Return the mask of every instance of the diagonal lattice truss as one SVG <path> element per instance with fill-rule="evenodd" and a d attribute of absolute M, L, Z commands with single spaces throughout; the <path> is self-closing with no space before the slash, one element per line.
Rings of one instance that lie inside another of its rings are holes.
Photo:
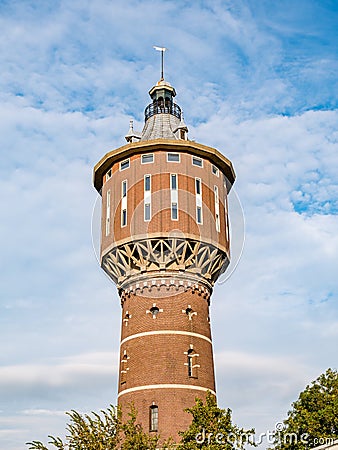
<path fill-rule="evenodd" d="M 210 244 L 190 239 L 170 238 L 152 238 L 127 243 L 113 248 L 102 257 L 102 267 L 118 286 L 122 284 L 126 279 L 150 272 L 169 271 L 167 272 L 183 271 L 201 276 L 210 284 L 214 284 L 217 279 L 226 269 L 229 263 L 229 259 L 225 252 Z"/>

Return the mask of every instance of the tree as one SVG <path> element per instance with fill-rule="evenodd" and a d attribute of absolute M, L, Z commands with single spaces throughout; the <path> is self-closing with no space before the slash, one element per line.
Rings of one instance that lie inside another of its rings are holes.
<path fill-rule="evenodd" d="M 178 445 L 177 450 L 196 450 L 201 448 L 210 450 L 223 449 L 229 450 L 238 449 L 243 449 L 245 444 L 255 445 L 251 438 L 254 434 L 254 430 L 245 430 L 233 424 L 231 416 L 232 413 L 230 409 L 220 409 L 217 405 L 215 397 L 208 391 L 205 403 L 200 399 L 196 398 L 196 404 L 192 407 L 185 410 L 192 415 L 192 422 L 187 431 L 180 432 L 180 436 L 182 436 L 181 443 Z"/>
<path fill-rule="evenodd" d="M 307 450 L 338 438 L 338 371 L 329 368 L 325 373 L 321 375 L 301 392 L 298 399 L 292 405 L 292 409 L 288 412 L 288 416 L 278 428 L 283 428 L 275 432 L 275 444 L 274 449 L 279 450 Z"/>
<path fill-rule="evenodd" d="M 115 450 L 119 449 L 124 450 L 156 450 L 160 437 L 156 435 L 152 436 L 144 432 L 142 426 L 137 423 L 137 412 L 134 406 L 130 404 L 129 419 L 124 423 L 122 423 L 120 410 L 111 406 L 105 411 L 101 409 L 101 415 L 94 412 L 90 415 L 86 414 L 82 415 L 75 411 L 67 413 L 70 417 L 70 422 L 67 426 L 68 436 L 67 434 L 65 443 L 60 437 L 49 436 L 50 440 L 48 443 L 52 445 L 59 450 Z M 27 442 L 30 450 L 48 450 L 48 447 L 40 441 Z M 162 444 L 163 449 L 168 449 L 172 448 L 169 440 Z"/>

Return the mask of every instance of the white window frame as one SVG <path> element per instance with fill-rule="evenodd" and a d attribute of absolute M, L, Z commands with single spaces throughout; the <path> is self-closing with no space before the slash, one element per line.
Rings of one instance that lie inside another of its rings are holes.
<path fill-rule="evenodd" d="M 123 180 L 121 184 L 121 227 L 123 227 L 127 226 L 128 217 L 127 216 L 127 202 L 128 186 L 128 182 L 127 180 Z M 125 213 L 125 224 L 124 221 L 124 211 Z M 125 194 L 124 192 L 125 190 Z"/>
<path fill-rule="evenodd" d="M 159 423 L 159 419 L 158 421 L 159 415 L 159 409 L 157 405 L 151 405 L 150 408 L 150 415 L 149 419 L 150 419 L 149 427 L 149 431 L 152 432 L 156 432 L 158 431 Z"/>
<path fill-rule="evenodd" d="M 152 216 L 151 207 L 151 193 L 152 183 L 151 176 L 150 174 L 146 174 L 145 176 L 144 174 L 144 221 L 147 222 L 151 220 L 151 214 Z M 147 217 L 146 216 L 146 205 L 149 205 L 149 218 Z M 146 179 L 149 178 L 149 190 L 146 190 Z"/>
<path fill-rule="evenodd" d="M 203 217 L 202 198 L 202 182 L 201 178 L 196 177 L 195 180 L 195 187 L 196 207 L 196 223 L 199 224 L 203 224 Z M 198 211 L 200 209 L 201 213 L 200 222 L 198 219 Z M 199 191 L 201 192 L 198 192 L 197 186 L 198 184 L 200 188 Z"/>
<path fill-rule="evenodd" d="M 111 192 L 109 189 L 106 194 L 106 235 L 107 237 L 110 233 L 110 220 L 111 202 Z"/>
<path fill-rule="evenodd" d="M 220 230 L 220 217 L 219 198 L 219 190 L 217 186 L 215 184 L 214 186 L 214 192 L 215 210 L 215 220 L 216 230 L 219 234 Z"/>
<path fill-rule="evenodd" d="M 174 152 L 167 152 L 167 162 L 174 163 L 180 163 L 180 153 Z M 169 155 L 176 155 L 178 156 L 178 160 L 176 162 L 175 160 L 171 161 L 169 159 Z"/>
<path fill-rule="evenodd" d="M 106 174 L 106 181 L 107 181 L 111 178 L 112 174 L 112 169 L 109 169 Z"/>
<path fill-rule="evenodd" d="M 229 237 L 230 239 L 229 232 L 229 225 L 228 208 L 228 198 L 226 193 L 224 201 L 225 219 L 226 238 L 226 241 L 229 242 Z"/>
<path fill-rule="evenodd" d="M 195 167 L 203 168 L 203 159 L 199 157 L 193 155 L 192 158 L 192 165 L 197 166 Z M 201 162 L 199 163 L 201 164 L 195 164 L 194 160 L 195 161 Z"/>
<path fill-rule="evenodd" d="M 213 174 L 214 175 L 218 177 L 219 177 L 219 171 L 218 167 L 213 164 L 211 166 L 211 170 Z"/>
<path fill-rule="evenodd" d="M 154 163 L 154 153 L 147 153 L 149 154 L 145 154 L 141 155 L 141 164 L 149 164 Z M 143 159 L 145 157 L 150 157 L 151 155 L 152 159 L 153 160 L 149 161 L 144 162 Z"/>
<path fill-rule="evenodd" d="M 120 162 L 119 169 L 121 171 L 128 169 L 130 166 L 130 158 L 126 159 Z M 125 167 L 122 167 L 122 166 L 124 163 L 128 163 L 129 164 Z"/>
<path fill-rule="evenodd" d="M 175 173 L 171 173 L 170 176 L 170 186 L 171 206 L 171 220 L 178 221 L 179 217 L 178 202 L 178 175 Z M 176 181 L 176 188 L 173 188 L 172 181 L 172 177 L 175 177 Z M 173 215 L 174 205 L 176 205 L 176 217 L 175 219 Z"/>
<path fill-rule="evenodd" d="M 178 175 L 175 173 L 171 173 L 170 176 L 170 189 L 173 190 L 178 190 Z M 176 186 L 174 189 L 172 182 L 172 178 L 175 177 L 176 181 Z"/>

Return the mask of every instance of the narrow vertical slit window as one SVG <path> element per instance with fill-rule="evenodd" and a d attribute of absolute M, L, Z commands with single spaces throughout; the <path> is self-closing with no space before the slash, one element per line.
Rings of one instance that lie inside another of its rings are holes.
<path fill-rule="evenodd" d="M 196 221 L 198 224 L 202 224 L 203 219 L 202 214 L 202 183 L 200 178 L 195 178 L 195 187 L 196 207 Z"/>
<path fill-rule="evenodd" d="M 149 428 L 150 432 L 157 432 L 158 430 L 158 406 L 156 405 L 152 405 L 150 408 L 150 421 Z"/>
<path fill-rule="evenodd" d="M 178 220 L 178 181 L 177 174 L 170 174 L 170 184 L 171 204 L 171 220 Z"/>
<path fill-rule="evenodd" d="M 177 203 L 172 203 L 171 206 L 171 219 L 174 220 L 178 220 L 178 216 Z"/>
<path fill-rule="evenodd" d="M 145 175 L 144 180 L 144 190 L 147 191 L 151 191 L 151 176 L 149 175 Z"/>
<path fill-rule="evenodd" d="M 146 221 L 150 221 L 151 211 L 151 207 L 149 203 L 145 203 L 144 208 L 144 220 Z"/>
<path fill-rule="evenodd" d="M 121 205 L 121 226 L 124 227 L 127 225 L 127 190 L 128 192 L 127 180 L 123 180 L 125 181 L 122 181 L 121 198 L 122 196 Z"/>
<path fill-rule="evenodd" d="M 150 221 L 151 219 L 151 175 L 145 175 L 144 178 L 144 221 Z"/>
<path fill-rule="evenodd" d="M 110 216 L 111 206 L 110 208 L 111 200 L 111 191 L 109 190 L 107 191 L 106 202 L 106 235 L 107 237 L 110 233 Z"/>
<path fill-rule="evenodd" d="M 191 377 L 193 376 L 193 357 L 192 352 L 193 351 L 189 350 L 188 355 L 188 376 Z"/>
<path fill-rule="evenodd" d="M 196 219 L 198 224 L 202 224 L 202 208 L 199 206 L 197 206 L 196 209 Z"/>
<path fill-rule="evenodd" d="M 201 179 L 199 178 L 195 178 L 195 187 L 196 195 L 201 195 Z"/>
<path fill-rule="evenodd" d="M 215 219 L 216 231 L 219 232 L 220 232 L 220 221 L 219 202 L 219 194 L 218 187 L 216 186 L 214 186 L 214 192 L 215 210 Z"/>
<path fill-rule="evenodd" d="M 177 190 L 177 174 L 171 174 L 171 189 L 173 190 Z"/>

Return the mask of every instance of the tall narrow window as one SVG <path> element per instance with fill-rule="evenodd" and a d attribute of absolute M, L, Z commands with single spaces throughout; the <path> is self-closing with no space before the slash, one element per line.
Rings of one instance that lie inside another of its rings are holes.
<path fill-rule="evenodd" d="M 196 177 L 195 182 L 196 195 L 201 195 L 201 179 L 197 178 Z"/>
<path fill-rule="evenodd" d="M 144 190 L 147 191 L 151 191 L 151 176 L 149 175 L 145 175 L 144 180 Z"/>
<path fill-rule="evenodd" d="M 186 368 L 187 366 L 187 371 L 188 377 L 198 378 L 198 368 L 201 366 L 198 364 L 198 360 L 199 354 L 196 353 L 191 344 L 189 349 L 185 354 L 187 357 L 187 361 L 185 364 Z"/>
<path fill-rule="evenodd" d="M 123 180 L 125 181 L 122 181 L 121 198 L 122 196 L 121 205 L 121 226 L 124 227 L 127 225 L 127 193 L 128 189 L 127 184 L 127 180 Z"/>
<path fill-rule="evenodd" d="M 152 405 L 150 408 L 150 424 L 149 428 L 150 432 L 157 432 L 158 430 L 158 406 L 156 405 Z"/>
<path fill-rule="evenodd" d="M 198 224 L 202 224 L 203 220 L 202 213 L 202 186 L 201 179 L 199 178 L 195 178 L 195 187 L 196 207 L 196 221 Z"/>
<path fill-rule="evenodd" d="M 171 174 L 171 189 L 173 190 L 177 190 L 177 174 Z"/>
<path fill-rule="evenodd" d="M 174 220 L 178 220 L 178 216 L 177 203 L 172 203 L 171 206 L 171 219 Z"/>
<path fill-rule="evenodd" d="M 198 224 L 202 224 L 202 208 L 199 206 L 197 206 L 196 209 L 196 220 Z"/>
<path fill-rule="evenodd" d="M 178 220 L 178 183 L 177 174 L 170 174 L 170 183 L 171 203 L 171 220 Z"/>
<path fill-rule="evenodd" d="M 144 178 L 144 220 L 146 221 L 150 221 L 151 219 L 151 175 L 145 175 Z"/>
<path fill-rule="evenodd" d="M 127 180 L 124 180 L 122 183 L 122 198 L 125 198 L 127 195 Z"/>
<path fill-rule="evenodd" d="M 193 354 L 192 356 L 193 350 L 189 350 L 188 353 L 188 376 L 191 377 L 193 376 Z"/>
<path fill-rule="evenodd" d="M 106 202 L 106 235 L 107 237 L 110 233 L 110 213 L 111 191 L 109 190 L 107 191 Z"/>
<path fill-rule="evenodd" d="M 144 208 L 144 220 L 146 221 L 150 221 L 151 212 L 151 208 L 149 203 L 145 203 Z"/>
<path fill-rule="evenodd" d="M 226 239 L 228 243 L 229 241 L 229 227 L 228 210 L 228 199 L 226 194 L 225 197 L 224 201 L 225 215 L 225 221 Z"/>
<path fill-rule="evenodd" d="M 219 202 L 219 196 L 218 187 L 216 186 L 214 186 L 214 192 L 215 210 L 215 219 L 216 231 L 219 232 L 220 232 L 220 221 Z"/>

